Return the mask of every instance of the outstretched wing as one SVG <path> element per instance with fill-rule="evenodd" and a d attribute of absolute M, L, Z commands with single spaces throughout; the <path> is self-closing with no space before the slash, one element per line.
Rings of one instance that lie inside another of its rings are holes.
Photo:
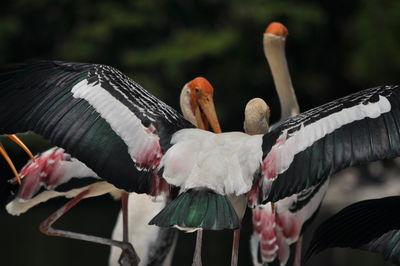
<path fill-rule="evenodd" d="M 361 201 L 351 205 L 343 209 L 320 225 L 314 235 L 305 257 L 307 261 L 313 254 L 318 253 L 328 248 L 339 247 L 347 247 L 381 253 L 384 259 L 396 264 L 400 264 L 400 218 L 398 214 L 398 209 L 400 202 L 400 196 L 393 196 L 380 199 L 376 199 Z"/>
<path fill-rule="evenodd" d="M 45 137 L 53 144 L 63 148 L 109 182 L 120 188 L 141 193 L 148 193 L 152 182 L 151 177 L 163 154 L 169 148 L 171 135 L 178 130 L 187 127 L 193 127 L 180 114 L 150 94 L 143 88 L 116 69 L 104 65 L 50 61 L 37 62 L 0 67 L 0 133 L 8 133 L 32 131 Z"/>
<path fill-rule="evenodd" d="M 268 200 L 275 201 L 299 192 L 322 181 L 331 175 L 347 167 L 386 158 L 391 158 L 400 155 L 400 86 L 382 86 L 365 90 L 345 97 L 310 110 L 292 118 L 288 119 L 263 137 L 263 154 L 262 178 L 259 185 L 262 186 L 261 200 Z"/>

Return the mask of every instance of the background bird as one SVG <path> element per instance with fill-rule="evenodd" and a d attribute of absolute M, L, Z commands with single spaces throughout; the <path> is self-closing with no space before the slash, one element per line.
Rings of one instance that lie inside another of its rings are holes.
<path fill-rule="evenodd" d="M 301 253 L 303 226 L 315 213 L 318 209 L 328 187 L 328 180 L 315 186 L 274 203 L 269 203 L 256 206 L 253 210 L 253 226 L 254 232 L 251 238 L 251 251 L 254 265 L 261 265 L 264 263 L 271 263 L 277 259 L 281 265 L 285 265 L 289 259 L 290 253 L 290 245 L 296 243 L 296 251 L 294 255 L 294 265 L 300 265 L 301 261 Z M 291 80 L 285 54 L 285 43 L 288 32 L 287 28 L 280 23 L 273 22 L 266 28 L 263 41 L 264 45 L 264 52 L 270 67 L 280 101 L 281 105 L 281 119 L 277 124 L 283 121 L 287 118 L 295 116 L 300 112 L 296 97 Z"/>

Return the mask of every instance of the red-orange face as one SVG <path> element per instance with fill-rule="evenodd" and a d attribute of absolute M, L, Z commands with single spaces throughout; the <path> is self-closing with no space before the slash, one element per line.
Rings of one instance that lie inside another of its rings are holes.
<path fill-rule="evenodd" d="M 207 130 L 209 124 L 215 133 L 221 133 L 221 130 L 216 113 L 214 105 L 213 98 L 214 89 L 208 80 L 202 77 L 197 77 L 191 81 L 187 84 L 190 90 L 191 100 L 191 106 L 192 110 L 195 115 L 197 123 L 199 128 Z"/>

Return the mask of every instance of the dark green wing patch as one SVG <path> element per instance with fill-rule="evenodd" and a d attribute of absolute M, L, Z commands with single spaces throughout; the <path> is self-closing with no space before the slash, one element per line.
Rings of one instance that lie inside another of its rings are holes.
<path fill-rule="evenodd" d="M 200 228 L 208 230 L 236 229 L 240 227 L 240 222 L 236 213 L 227 196 L 217 194 L 209 190 L 188 190 L 180 195 L 170 203 L 148 223 L 163 227 L 170 227 L 175 226 L 195 228 Z"/>

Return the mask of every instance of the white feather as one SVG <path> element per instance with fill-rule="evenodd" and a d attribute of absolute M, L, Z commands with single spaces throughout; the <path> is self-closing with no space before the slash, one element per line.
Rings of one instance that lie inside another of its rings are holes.
<path fill-rule="evenodd" d="M 366 104 L 360 104 L 349 108 L 345 108 L 338 112 L 332 114 L 305 126 L 302 126 L 300 130 L 296 131 L 291 137 L 286 140 L 286 135 L 287 129 L 283 132 L 279 138 L 286 141 L 276 143 L 272 148 L 263 161 L 264 165 L 272 165 L 274 168 L 274 173 L 278 174 L 287 170 L 292 162 L 295 155 L 303 151 L 317 141 L 339 128 L 352 122 L 366 118 L 377 118 L 382 114 L 391 111 L 391 105 L 387 98 L 379 95 L 379 101 Z M 277 176 L 271 176 L 270 172 L 267 167 L 264 167 L 265 170 L 263 174 L 267 179 L 273 179 Z"/>
<path fill-rule="evenodd" d="M 185 190 L 192 188 L 209 188 L 220 194 L 234 194 L 238 195 L 246 193 L 250 190 L 253 180 L 253 174 L 259 169 L 262 158 L 262 135 L 258 135 L 250 136 L 244 133 L 238 132 L 234 132 L 217 134 L 197 129 L 183 129 L 174 134 L 171 141 L 174 145 L 166 152 L 159 166 L 164 168 L 163 176 L 168 183 L 179 186 Z"/>
<path fill-rule="evenodd" d="M 111 184 L 104 181 L 100 181 L 102 182 L 97 182 L 90 185 L 75 189 L 70 190 L 65 192 L 60 192 L 52 190 L 46 190 L 34 197 L 28 200 L 24 200 L 18 197 L 14 199 L 6 205 L 6 209 L 11 215 L 15 215 L 19 216 L 20 214 L 24 213 L 31 208 L 41 203 L 53 198 L 63 196 L 67 198 L 71 198 L 75 197 L 82 192 L 88 189 L 91 191 L 83 198 L 95 197 L 108 193 L 118 191 L 120 191 Z"/>
<path fill-rule="evenodd" d="M 158 136 L 147 131 L 141 122 L 129 108 L 123 104 L 114 97 L 106 90 L 102 88 L 100 83 L 88 84 L 88 80 L 84 79 L 75 85 L 71 90 L 74 98 L 81 98 L 87 101 L 107 122 L 118 136 L 125 142 L 128 147 L 128 151 L 133 161 L 136 162 L 137 158 L 149 148 L 159 145 L 159 138 Z M 154 149 L 155 156 L 157 156 L 158 151 Z"/>

